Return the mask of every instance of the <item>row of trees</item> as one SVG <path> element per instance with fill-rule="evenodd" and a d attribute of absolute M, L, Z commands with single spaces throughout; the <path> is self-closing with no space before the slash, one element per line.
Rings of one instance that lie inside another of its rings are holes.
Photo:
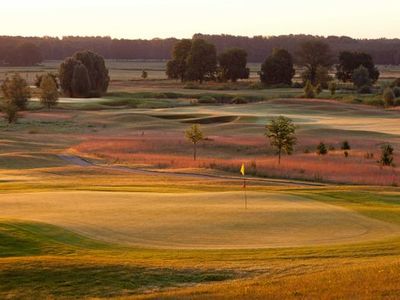
<path fill-rule="evenodd" d="M 59 60 L 71 56 L 76 52 L 84 49 L 88 49 L 97 53 L 108 59 L 170 59 L 170 50 L 178 40 L 174 38 L 145 40 L 113 39 L 109 37 L 86 37 L 68 36 L 60 38 L 54 37 L 20 37 L 0 36 L 0 64 L 15 64 L 15 59 L 13 57 L 18 47 L 26 43 L 34 44 L 39 50 L 41 57 L 45 60 Z M 301 44 L 307 41 L 322 41 L 329 45 L 333 52 L 335 57 L 342 51 L 348 51 L 367 52 L 371 54 L 377 64 L 388 65 L 400 65 L 400 39 L 354 39 L 347 37 L 341 37 L 333 36 L 325 37 L 306 35 L 288 35 L 264 37 L 260 36 L 250 37 L 226 35 L 208 35 L 196 34 L 193 38 L 201 38 L 215 45 L 219 54 L 231 48 L 241 48 L 247 52 L 249 61 L 254 62 L 263 62 L 266 56 L 271 54 L 275 48 L 285 48 L 293 55 L 299 50 Z"/>
<path fill-rule="evenodd" d="M 175 44 L 172 53 L 172 58 L 167 64 L 167 74 L 169 78 L 184 81 L 197 81 L 202 82 L 206 80 L 235 81 L 249 77 L 249 70 L 246 66 L 247 62 L 247 54 L 245 50 L 236 48 L 227 50 L 218 56 L 215 46 L 202 39 L 198 38 L 193 40 L 183 40 Z M 302 77 L 304 83 L 308 82 L 313 86 L 319 85 L 323 88 L 328 88 L 328 83 L 334 79 L 329 75 L 335 60 L 329 45 L 320 41 L 307 41 L 300 45 L 300 49 L 296 54 L 297 64 L 303 68 Z M 341 52 L 338 58 L 336 77 L 343 82 L 353 82 L 358 88 L 369 86 L 377 81 L 380 75 L 378 70 L 375 66 L 372 58 L 368 53 L 354 52 Z M 294 58 L 286 49 L 275 49 L 271 55 L 262 64 L 260 72 L 260 78 L 263 83 L 269 85 L 290 85 L 295 74 L 294 63 Z"/>
<path fill-rule="evenodd" d="M 247 67 L 247 53 L 241 49 L 230 49 L 218 56 L 214 45 L 202 39 L 187 40 L 185 39 L 175 44 L 172 53 L 172 59 L 167 64 L 167 76 L 172 79 L 178 79 L 182 81 L 198 81 L 201 83 L 206 80 L 211 80 L 230 81 L 234 82 L 240 79 L 248 78 L 250 71 Z"/>
<path fill-rule="evenodd" d="M 25 79 L 24 79 L 18 74 L 14 74 L 14 75 L 5 79 L 1 86 L 1 90 L 3 95 L 2 101 L 0 104 L 0 109 L 4 114 L 6 119 L 9 124 L 15 122 L 18 118 L 18 112 L 26 109 L 27 102 L 31 97 L 31 91 Z M 41 103 L 49 109 L 53 106 L 56 105 L 59 97 L 57 82 L 52 74 L 45 74 L 40 77 L 39 83 L 40 93 L 39 97 Z"/>
<path fill-rule="evenodd" d="M 297 143 L 296 130 L 296 126 L 291 119 L 284 116 L 278 116 L 280 117 L 273 118 L 270 123 L 266 125 L 265 135 L 269 140 L 272 147 L 276 150 L 276 154 L 278 157 L 278 163 L 281 164 L 281 158 L 284 153 L 290 155 L 294 152 L 294 148 Z M 195 161 L 197 158 L 197 147 L 198 143 L 204 140 L 204 135 L 199 125 L 194 123 L 185 133 L 185 135 L 188 141 L 193 144 L 193 157 Z M 384 144 L 381 148 L 381 157 L 378 162 L 383 166 L 394 166 L 394 148 L 389 144 Z M 327 155 L 329 150 L 323 142 L 319 142 L 315 152 L 319 155 Z M 342 142 L 341 148 L 344 152 L 345 157 L 348 157 L 351 148 L 349 143 L 347 140 Z"/>

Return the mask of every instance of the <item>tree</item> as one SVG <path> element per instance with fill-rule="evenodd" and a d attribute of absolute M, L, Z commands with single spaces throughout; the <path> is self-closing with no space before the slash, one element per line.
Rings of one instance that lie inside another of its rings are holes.
<path fill-rule="evenodd" d="M 352 75 L 354 71 L 361 66 L 365 67 L 368 70 L 371 82 L 374 83 L 379 79 L 380 74 L 379 70 L 375 66 L 372 58 L 369 54 L 361 52 L 356 52 L 344 51 L 339 54 L 339 63 L 337 66 L 337 70 L 336 77 L 344 82 L 352 81 Z"/>
<path fill-rule="evenodd" d="M 143 79 L 147 79 L 148 77 L 148 72 L 146 70 L 142 70 L 141 78 Z"/>
<path fill-rule="evenodd" d="M 261 67 L 260 76 L 261 81 L 265 84 L 270 85 L 284 84 L 291 85 L 293 76 L 295 75 L 295 70 L 293 66 L 293 59 L 291 55 L 287 50 L 281 49 L 274 49 L 272 55 L 267 58 Z"/>
<path fill-rule="evenodd" d="M 56 85 L 57 89 L 60 87 L 58 82 L 58 78 L 57 75 L 51 72 L 44 74 L 36 75 L 35 82 L 36 83 L 34 83 L 37 88 L 40 88 L 41 82 L 44 76 L 51 76 L 53 79 Z"/>
<path fill-rule="evenodd" d="M 379 161 L 382 166 L 391 166 L 393 165 L 394 157 L 393 152 L 394 154 L 394 149 L 390 144 L 386 144 L 381 147 L 381 157 L 380 161 Z"/>
<path fill-rule="evenodd" d="M 336 93 L 337 88 L 337 84 L 334 82 L 330 82 L 328 86 L 328 88 L 331 94 L 331 96 L 334 96 Z"/>
<path fill-rule="evenodd" d="M 167 64 L 167 68 L 166 73 L 169 79 L 179 79 L 183 82 L 185 80 L 185 76 L 187 71 L 187 59 L 191 50 L 192 46 L 192 41 L 187 39 L 183 39 L 175 44 L 172 54 L 172 58 Z"/>
<path fill-rule="evenodd" d="M 87 97 L 89 96 L 90 88 L 90 82 L 89 73 L 86 67 L 86 66 L 81 63 L 78 63 L 74 68 L 71 85 L 72 93 L 75 97 Z"/>
<path fill-rule="evenodd" d="M 308 80 L 314 85 L 318 84 L 317 79 L 317 67 L 324 67 L 329 70 L 333 63 L 331 52 L 329 45 L 321 41 L 315 40 L 317 41 L 308 41 L 302 44 L 301 44 L 299 52 L 297 54 L 298 64 L 306 68 L 306 69 L 302 76 L 305 82 Z"/>
<path fill-rule="evenodd" d="M 217 66 L 217 60 L 216 49 L 213 44 L 209 43 L 202 39 L 195 39 L 192 43 L 189 55 L 187 59 L 187 70 L 185 75 L 187 80 L 196 81 L 202 82 L 207 79 L 211 79 L 215 78 L 215 74 Z"/>
<path fill-rule="evenodd" d="M 31 96 L 29 87 L 26 81 L 20 75 L 16 73 L 11 78 L 7 77 L 1 86 L 1 89 L 3 93 L 4 101 L 8 103 L 12 104 L 16 106 L 20 109 L 26 109 L 26 104 L 28 100 Z"/>
<path fill-rule="evenodd" d="M 231 80 L 229 81 L 235 82 L 239 79 L 245 79 L 249 78 L 250 69 L 246 67 L 247 63 L 247 52 L 242 49 L 234 48 L 226 51 L 218 56 L 220 77 L 224 81 Z"/>
<path fill-rule="evenodd" d="M 75 82 L 75 86 L 77 86 L 77 80 L 73 78 L 76 66 L 82 64 L 86 69 L 88 74 L 89 82 L 88 91 L 84 94 L 91 97 L 99 97 L 105 94 L 108 88 L 110 78 L 108 74 L 108 69 L 106 68 L 104 58 L 94 52 L 88 51 L 81 51 L 75 53 L 71 58 L 67 58 L 60 66 L 59 72 L 60 80 L 60 84 L 63 92 L 70 97 L 79 97 L 82 95 L 75 95 L 72 87 L 72 83 Z"/>
<path fill-rule="evenodd" d="M 363 66 L 361 66 L 359 67 L 353 71 L 352 78 L 353 83 L 358 90 L 359 90 L 364 87 L 369 87 L 371 84 L 371 82 L 368 69 Z"/>
<path fill-rule="evenodd" d="M 395 99 L 396 98 L 394 93 L 392 89 L 389 87 L 388 87 L 384 90 L 383 95 L 383 101 L 384 99 L 385 106 L 389 107 L 394 105 Z"/>
<path fill-rule="evenodd" d="M 307 81 L 304 88 L 304 97 L 310 99 L 311 99 L 315 98 L 316 94 L 315 89 L 311 82 L 309 81 Z"/>
<path fill-rule="evenodd" d="M 14 123 L 17 121 L 18 117 L 18 112 L 19 108 L 14 103 L 8 102 L 4 102 L 2 105 L 1 109 L 4 113 L 5 114 L 4 117 L 6 120 L 8 124 Z"/>
<path fill-rule="evenodd" d="M 344 150 L 351 150 L 351 147 L 348 141 L 347 140 L 343 141 L 343 142 L 341 146 L 341 149 Z"/>
<path fill-rule="evenodd" d="M 293 153 L 297 140 L 295 136 L 296 127 L 293 123 L 291 119 L 283 116 L 276 117 L 271 120 L 270 124 L 266 125 L 266 131 L 265 135 L 270 139 L 271 146 L 275 148 L 278 156 L 278 163 L 280 164 L 281 160 L 281 156 L 283 151 L 289 155 Z"/>
<path fill-rule="evenodd" d="M 320 155 L 326 155 L 328 152 L 328 150 L 326 146 L 323 142 L 320 142 L 317 147 L 317 154 Z"/>
<path fill-rule="evenodd" d="M 59 95 L 56 83 L 53 76 L 51 74 L 47 74 L 42 77 L 40 87 L 41 90 L 40 95 L 40 100 L 43 105 L 47 106 L 48 110 L 52 106 L 56 105 L 59 97 Z"/>
<path fill-rule="evenodd" d="M 193 157 L 196 162 L 197 159 L 197 146 L 198 142 L 202 141 L 204 138 L 203 134 L 199 126 L 200 125 L 194 124 L 185 132 L 185 135 L 189 142 L 190 141 L 193 145 Z"/>

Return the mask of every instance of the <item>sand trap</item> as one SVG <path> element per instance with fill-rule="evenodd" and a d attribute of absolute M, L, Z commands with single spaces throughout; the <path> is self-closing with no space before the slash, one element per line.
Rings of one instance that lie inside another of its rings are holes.
<path fill-rule="evenodd" d="M 1 218 L 34 220 L 62 226 L 87 236 L 106 241 L 138 246 L 169 248 L 262 248 L 350 243 L 380 239 L 397 235 L 400 231 L 398 226 L 367 218 L 345 209 L 297 197 L 281 194 L 249 193 L 249 207 L 246 211 L 243 206 L 243 198 L 241 193 L 203 193 L 181 194 L 98 192 L 47 192 L 43 193 L 0 195 Z"/>

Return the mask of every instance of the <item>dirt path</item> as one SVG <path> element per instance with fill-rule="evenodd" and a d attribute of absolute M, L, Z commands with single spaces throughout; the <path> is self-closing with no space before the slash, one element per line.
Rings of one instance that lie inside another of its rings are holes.
<path fill-rule="evenodd" d="M 220 175 L 204 174 L 193 173 L 175 172 L 166 172 L 154 170 L 149 170 L 134 168 L 119 166 L 108 166 L 94 163 L 84 159 L 78 156 L 67 154 L 60 154 L 58 157 L 72 165 L 77 165 L 83 167 L 87 167 L 92 166 L 104 169 L 121 171 L 134 174 L 155 175 L 164 175 L 182 177 L 191 178 L 210 179 L 233 180 L 239 181 L 243 181 L 243 177 L 233 176 Z M 290 180 L 248 177 L 245 179 L 249 182 L 262 183 L 274 185 L 307 186 L 325 186 L 328 184 L 307 182 L 302 181 Z"/>

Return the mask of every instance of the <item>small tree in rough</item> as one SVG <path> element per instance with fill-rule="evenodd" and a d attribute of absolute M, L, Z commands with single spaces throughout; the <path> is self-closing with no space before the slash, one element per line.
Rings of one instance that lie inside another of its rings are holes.
<path fill-rule="evenodd" d="M 395 95 L 393 91 L 390 87 L 388 87 L 384 90 L 383 95 L 383 99 L 386 107 L 389 107 L 394 105 L 395 101 Z"/>
<path fill-rule="evenodd" d="M 14 104 L 9 102 L 5 102 L 4 104 L 3 102 L 2 109 L 1 109 L 4 113 L 4 117 L 8 124 L 14 123 L 17 121 L 18 117 L 18 106 L 17 106 Z"/>
<path fill-rule="evenodd" d="M 320 155 L 326 155 L 328 152 L 328 150 L 326 146 L 323 142 L 320 142 L 318 146 L 317 147 L 317 154 Z"/>
<path fill-rule="evenodd" d="M 336 93 L 337 88 L 337 84 L 334 82 L 330 82 L 328 86 L 328 88 L 332 96 L 334 96 Z"/>
<path fill-rule="evenodd" d="M 275 148 L 278 156 L 278 163 L 280 164 L 281 160 L 281 156 L 283 151 L 288 155 L 292 154 L 294 150 L 294 146 L 296 145 L 297 139 L 295 135 L 296 126 L 293 124 L 292 120 L 288 118 L 283 116 L 276 117 L 271 120 L 270 124 L 266 125 L 266 131 L 265 135 L 270 139 L 271 146 Z"/>
<path fill-rule="evenodd" d="M 25 109 L 27 101 L 31 96 L 29 87 L 25 79 L 24 79 L 18 74 L 14 74 L 11 78 L 7 77 L 1 86 L 1 89 L 3 93 L 4 101 L 9 104 L 13 104 L 20 109 Z"/>
<path fill-rule="evenodd" d="M 309 81 L 307 81 L 305 86 L 304 89 L 304 97 L 307 98 L 311 98 L 309 99 L 315 98 L 315 89 L 311 82 Z"/>
<path fill-rule="evenodd" d="M 56 83 L 51 75 L 46 75 L 42 77 L 40 85 L 41 92 L 40 93 L 40 99 L 41 103 L 47 107 L 49 110 L 52 106 L 56 105 L 59 97 L 59 95 Z"/>
<path fill-rule="evenodd" d="M 148 72 L 146 70 L 142 70 L 141 78 L 143 79 L 147 79 L 148 77 Z"/>
<path fill-rule="evenodd" d="M 341 149 L 344 150 L 351 150 L 351 148 L 349 143 L 346 139 L 345 142 L 344 140 L 341 146 Z"/>
<path fill-rule="evenodd" d="M 197 146 L 198 142 L 202 141 L 204 138 L 203 134 L 199 126 L 200 125 L 194 124 L 185 132 L 185 135 L 189 142 L 190 141 L 193 145 L 193 156 L 194 160 L 197 160 Z"/>
<path fill-rule="evenodd" d="M 381 147 L 381 157 L 380 161 L 379 161 L 382 166 L 391 166 L 393 165 L 394 157 L 393 152 L 394 154 L 394 149 L 390 144 L 386 144 Z"/>

